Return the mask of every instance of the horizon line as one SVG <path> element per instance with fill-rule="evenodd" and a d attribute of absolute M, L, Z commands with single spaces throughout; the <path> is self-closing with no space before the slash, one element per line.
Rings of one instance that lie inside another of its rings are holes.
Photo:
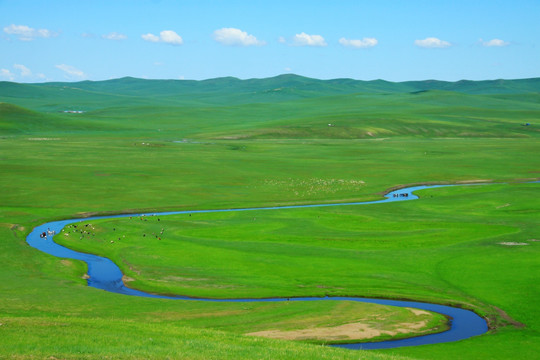
<path fill-rule="evenodd" d="M 220 76 L 211 78 L 199 79 L 159 78 L 149 78 L 132 76 L 128 75 L 120 77 L 96 80 L 89 79 L 57 81 L 27 82 L 21 82 L 5 80 L 0 80 L 0 83 L 29 84 L 29 85 L 38 84 L 67 83 L 96 82 L 102 82 L 126 79 L 144 80 L 151 81 L 179 81 L 200 82 L 224 79 L 232 79 L 240 81 L 261 80 L 271 79 L 288 76 L 322 81 L 349 80 L 363 82 L 369 82 L 382 81 L 392 83 L 423 82 L 443 82 L 447 83 L 470 82 L 499 81 L 528 80 L 540 79 L 540 76 L 536 77 L 516 78 L 500 78 L 478 79 L 474 80 L 470 79 L 450 80 L 442 80 L 434 78 L 423 79 L 421 80 L 416 79 L 410 80 L 396 81 L 388 80 L 380 78 L 367 80 L 344 77 L 329 78 L 325 79 L 301 75 L 293 73 L 283 73 L 278 75 L 265 77 L 259 77 L 241 78 L 230 75 L 228 76 Z"/>

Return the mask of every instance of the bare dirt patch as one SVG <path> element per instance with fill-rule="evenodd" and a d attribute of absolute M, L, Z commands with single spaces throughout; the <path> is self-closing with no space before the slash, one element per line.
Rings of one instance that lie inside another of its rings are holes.
<path fill-rule="evenodd" d="M 366 324 L 360 323 L 351 323 L 334 327 L 326 327 L 307 329 L 285 331 L 277 330 L 269 330 L 256 332 L 246 334 L 252 336 L 259 336 L 287 340 L 358 340 L 374 338 L 383 334 L 389 334 L 389 332 L 375 329 Z"/>
<path fill-rule="evenodd" d="M 491 179 L 478 179 L 474 180 L 464 180 L 456 182 L 458 184 L 476 183 L 488 183 L 494 181 Z"/>
<path fill-rule="evenodd" d="M 0 227 L 3 227 L 8 228 L 12 231 L 25 231 L 25 227 L 21 226 L 18 224 L 4 223 L 0 223 Z"/>
<path fill-rule="evenodd" d="M 526 325 L 522 323 L 515 320 L 509 316 L 506 312 L 499 308 L 495 307 L 495 308 L 503 318 L 504 319 L 510 323 L 512 325 L 519 328 L 524 328 Z"/>
<path fill-rule="evenodd" d="M 505 246 L 524 246 L 529 245 L 528 243 L 520 242 L 501 242 L 498 244 Z"/>
<path fill-rule="evenodd" d="M 424 317 L 430 313 L 422 310 L 407 308 L 415 315 L 424 319 L 413 322 L 401 323 L 397 323 L 387 327 L 386 329 L 379 329 L 377 325 L 360 321 L 336 326 L 326 327 L 316 327 L 304 329 L 290 330 L 282 330 L 276 329 L 254 332 L 245 334 L 251 336 L 257 336 L 287 340 L 304 340 L 327 341 L 356 341 L 372 339 L 383 335 L 394 336 L 401 334 L 419 335 L 430 330 L 426 328 L 428 321 Z"/>
<path fill-rule="evenodd" d="M 409 310 L 414 313 L 414 314 L 418 316 L 425 315 L 430 315 L 429 312 L 428 312 L 424 310 L 412 308 L 406 308 Z"/>

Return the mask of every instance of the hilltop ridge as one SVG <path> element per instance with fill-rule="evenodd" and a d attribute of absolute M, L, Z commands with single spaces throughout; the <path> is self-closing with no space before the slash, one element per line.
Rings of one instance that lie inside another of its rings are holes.
<path fill-rule="evenodd" d="M 450 82 L 434 80 L 399 82 L 391 82 L 384 80 L 364 81 L 344 78 L 340 79 L 323 80 L 310 78 L 292 74 L 285 74 L 261 79 L 242 79 L 227 77 L 203 80 L 168 80 L 142 79 L 130 77 L 99 81 L 28 83 L 0 82 L 0 100 L 37 111 L 55 112 L 66 110 L 65 107 L 75 106 L 86 111 L 107 107 L 124 106 L 131 104 L 138 106 L 155 106 L 156 104 L 168 106 L 231 106 L 260 103 L 278 103 L 309 99 L 324 98 L 347 95 L 370 95 L 377 96 L 407 94 L 418 94 L 430 91 L 441 91 L 471 95 L 518 95 L 531 94 L 535 96 L 540 93 L 540 78 L 509 80 L 462 81 Z"/>
<path fill-rule="evenodd" d="M 311 78 L 293 74 L 284 74 L 273 77 L 265 78 L 240 79 L 233 77 L 224 77 L 201 80 L 146 79 L 126 77 L 108 80 L 92 81 L 88 80 L 77 82 L 52 82 L 27 84 L 8 82 L 0 82 L 0 96 L 8 96 L 7 91 L 12 91 L 18 87 L 40 91 L 37 89 L 63 88 L 112 93 L 126 95 L 141 95 L 146 92 L 155 95 L 175 94 L 188 92 L 209 93 L 220 91 L 231 91 L 240 93 L 274 91 L 286 89 L 295 90 L 301 93 L 329 93 L 333 94 L 354 93 L 393 93 L 414 92 L 430 90 L 443 90 L 471 94 L 502 94 L 540 92 L 540 78 L 520 79 L 507 80 L 503 79 L 475 81 L 471 80 L 462 80 L 453 82 L 436 80 L 393 82 L 380 79 L 367 81 L 347 78 L 341 78 L 325 80 Z"/>
<path fill-rule="evenodd" d="M 522 124 L 537 123 L 540 99 L 540 78 L 512 80 L 461 81 L 451 82 L 432 80 L 395 83 L 382 80 L 364 81 L 349 79 L 318 80 L 291 74 L 286 74 L 270 78 L 241 80 L 233 76 L 199 81 L 193 80 L 149 80 L 130 77 L 101 81 L 61 82 L 34 84 L 0 82 L 0 101 L 10 105 L 1 106 L 1 128 L 7 133 L 28 133 L 34 131 L 123 131 L 127 130 L 139 132 L 158 131 L 174 136 L 225 139 L 275 138 L 327 138 L 350 139 L 396 136 L 431 137 L 535 137 L 539 129 Z"/>

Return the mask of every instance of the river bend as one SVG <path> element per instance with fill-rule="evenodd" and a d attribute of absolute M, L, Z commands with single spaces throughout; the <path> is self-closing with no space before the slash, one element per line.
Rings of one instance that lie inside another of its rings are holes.
<path fill-rule="evenodd" d="M 317 204 L 251 208 L 208 210 L 178 211 L 154 213 L 129 214 L 91 217 L 80 219 L 72 219 L 49 222 L 36 227 L 27 237 L 27 244 L 45 253 L 62 258 L 81 260 L 88 264 L 88 285 L 95 288 L 119 294 L 176 300 L 204 301 L 215 302 L 266 302 L 289 301 L 313 301 L 344 300 L 414 308 L 436 312 L 447 316 L 450 320 L 450 329 L 440 333 L 426 335 L 405 339 L 362 343 L 331 345 L 352 349 L 377 349 L 434 344 L 461 340 L 486 333 L 488 329 L 487 322 L 472 311 L 443 305 L 417 302 L 355 297 L 302 297 L 286 299 L 282 298 L 252 299 L 223 299 L 195 298 L 183 296 L 165 296 L 148 293 L 126 287 L 122 279 L 123 275 L 117 265 L 107 258 L 75 251 L 54 243 L 52 236 L 43 239 L 39 235 L 49 230 L 58 233 L 67 225 L 72 223 L 97 219 L 119 218 L 133 216 L 148 216 L 157 215 L 162 216 L 178 214 L 265 210 L 272 210 L 301 208 L 375 204 L 380 203 L 415 200 L 419 198 L 413 192 L 419 190 L 453 185 L 428 185 L 411 187 L 393 191 L 385 195 L 386 199 L 376 201 L 329 204 Z"/>

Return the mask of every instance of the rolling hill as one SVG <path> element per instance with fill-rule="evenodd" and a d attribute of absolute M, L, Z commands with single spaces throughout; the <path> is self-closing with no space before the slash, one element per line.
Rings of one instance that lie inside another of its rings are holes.
<path fill-rule="evenodd" d="M 2 130 L 8 132 L 42 132 L 48 129 L 71 131 L 130 131 L 141 134 L 158 133 L 164 140 L 188 137 L 220 139 L 277 138 L 324 138 L 355 139 L 397 136 L 434 137 L 526 137 L 538 132 L 538 127 L 523 127 L 528 123 L 535 123 L 540 116 L 540 79 L 447 82 L 429 81 L 394 83 L 381 80 L 363 81 L 347 79 L 319 80 L 293 75 L 283 75 L 272 78 L 242 80 L 230 77 L 200 81 L 182 80 L 147 80 L 128 77 L 114 80 L 65 83 L 24 84 L 0 82 L 0 100 L 6 104 L 2 106 Z M 64 114 L 66 110 L 84 111 L 82 114 Z"/>

